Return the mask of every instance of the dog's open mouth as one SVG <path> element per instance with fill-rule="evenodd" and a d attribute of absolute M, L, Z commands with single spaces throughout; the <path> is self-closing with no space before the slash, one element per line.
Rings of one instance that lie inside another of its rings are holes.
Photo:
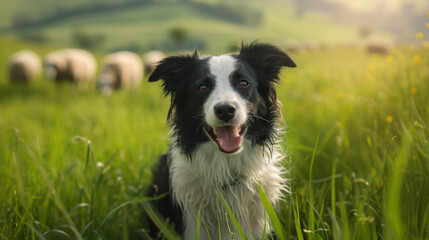
<path fill-rule="evenodd" d="M 238 125 L 223 125 L 225 126 L 220 126 L 212 128 L 213 127 L 206 127 L 205 130 L 207 134 L 213 141 L 217 143 L 220 150 L 226 153 L 232 153 L 237 151 L 240 149 L 242 140 L 243 140 L 243 136 L 246 131 L 246 127 Z"/>

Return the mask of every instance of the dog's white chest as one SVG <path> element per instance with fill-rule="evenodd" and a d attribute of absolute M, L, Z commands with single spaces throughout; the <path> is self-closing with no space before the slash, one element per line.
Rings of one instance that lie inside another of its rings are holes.
<path fill-rule="evenodd" d="M 176 149 L 172 148 L 170 153 L 171 161 L 170 169 L 173 198 L 182 209 L 184 214 L 185 230 L 185 239 L 194 239 L 199 221 L 200 227 L 199 233 L 200 239 L 219 239 L 219 232 L 222 239 L 231 239 L 231 234 L 235 234 L 235 239 L 241 239 L 232 222 L 228 216 L 219 194 L 220 191 L 247 237 L 262 238 L 264 231 L 269 232 L 270 228 L 258 191 L 259 183 L 264 188 L 268 198 L 272 203 L 276 204 L 282 196 L 281 190 L 285 190 L 285 180 L 281 177 L 285 170 L 277 164 L 280 158 L 275 159 L 261 148 L 244 148 L 249 150 L 231 156 L 220 153 L 217 149 L 213 148 L 211 142 L 200 145 L 193 155 L 191 161 Z M 198 219 L 198 212 L 201 206 L 200 218 Z"/>

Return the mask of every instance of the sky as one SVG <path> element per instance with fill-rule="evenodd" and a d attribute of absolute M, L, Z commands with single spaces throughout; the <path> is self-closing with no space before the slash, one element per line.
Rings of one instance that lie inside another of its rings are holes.
<path fill-rule="evenodd" d="M 418 10 L 419 9 L 423 11 L 428 11 L 429 9 L 429 0 L 331 0 L 329 1 L 336 2 L 341 2 L 345 3 L 354 9 L 358 11 L 370 11 L 375 8 L 374 7 L 374 6 L 378 6 L 380 4 L 385 4 L 389 12 L 390 11 L 394 11 L 398 9 L 402 4 L 411 3 L 416 5 Z"/>

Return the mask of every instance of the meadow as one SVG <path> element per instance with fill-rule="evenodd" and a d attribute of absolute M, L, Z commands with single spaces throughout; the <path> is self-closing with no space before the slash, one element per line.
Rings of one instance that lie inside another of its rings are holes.
<path fill-rule="evenodd" d="M 429 239 L 429 108 L 429 47 L 413 48 L 405 46 L 387 55 L 371 55 L 360 49 L 330 49 L 290 54 L 299 66 L 295 69 L 284 69 L 278 91 L 278 96 L 283 105 L 284 122 L 286 129 L 283 142 L 288 154 L 284 163 L 289 170 L 290 193 L 285 193 L 285 199 L 280 205 L 278 216 L 286 239 Z M 57 86 L 41 76 L 33 85 L 12 85 L 6 79 L 4 69 L 8 56 L 20 48 L 33 48 L 41 55 L 53 49 L 49 46 L 35 45 L 17 41 L 11 38 L 0 38 L 2 47 L 0 54 L 0 213 L 0 239 L 145 239 L 147 222 L 143 209 L 144 204 L 151 200 L 143 195 L 151 180 L 151 170 L 159 154 L 166 151 L 169 138 L 165 119 L 170 101 L 162 96 L 160 84 L 144 81 L 140 88 L 134 91 L 115 92 L 112 96 L 102 96 L 93 89 L 81 89 L 68 85 Z"/>

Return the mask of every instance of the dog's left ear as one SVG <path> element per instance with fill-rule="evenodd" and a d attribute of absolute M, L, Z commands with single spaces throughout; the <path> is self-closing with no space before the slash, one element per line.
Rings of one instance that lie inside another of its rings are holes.
<path fill-rule="evenodd" d="M 245 61 L 251 65 L 251 67 L 261 72 L 265 75 L 269 75 L 267 76 L 274 81 L 278 80 L 279 78 L 280 69 L 283 67 L 297 67 L 296 63 L 285 53 L 278 48 L 270 44 L 266 44 L 254 42 L 248 45 L 243 44 L 237 57 Z"/>
<path fill-rule="evenodd" d="M 193 69 L 197 63 L 199 59 L 199 55 L 196 49 L 192 55 L 188 55 L 174 56 L 168 57 L 159 62 L 159 63 L 151 74 L 148 80 L 150 82 L 154 82 L 163 79 L 163 86 L 165 94 L 167 95 L 178 92 L 183 86 L 183 83 L 186 78 L 186 75 L 191 73 Z"/>

